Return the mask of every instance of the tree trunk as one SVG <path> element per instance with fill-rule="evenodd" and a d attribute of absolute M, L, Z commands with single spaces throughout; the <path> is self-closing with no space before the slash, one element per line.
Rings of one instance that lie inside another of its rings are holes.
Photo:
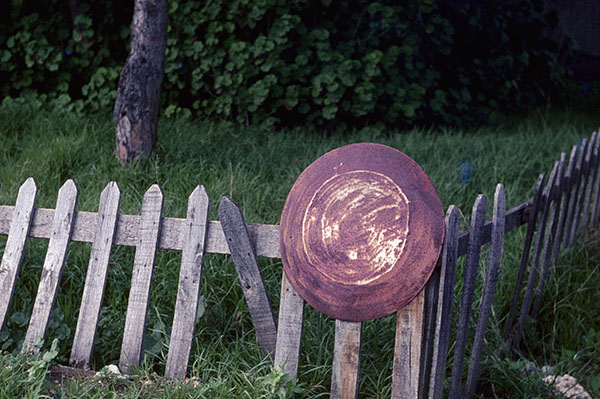
<path fill-rule="evenodd" d="M 156 130 L 160 100 L 160 92 L 164 71 L 164 57 L 167 33 L 167 15 L 168 11 L 167 0 L 135 0 L 134 11 L 131 29 L 131 48 L 126 62 L 120 76 L 113 116 L 116 127 L 116 152 L 121 165 L 126 165 L 135 159 L 148 157 L 152 150 L 156 137 Z"/>

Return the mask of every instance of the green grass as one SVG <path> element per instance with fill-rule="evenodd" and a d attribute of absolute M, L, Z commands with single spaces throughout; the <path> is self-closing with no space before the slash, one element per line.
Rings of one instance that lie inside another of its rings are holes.
<path fill-rule="evenodd" d="M 100 192 L 109 181 L 117 181 L 122 191 L 121 212 L 138 215 L 143 195 L 152 183 L 159 183 L 165 195 L 165 217 L 184 217 L 188 197 L 196 185 L 204 184 L 212 200 L 211 219 L 215 220 L 219 197 L 230 194 L 241 207 L 248 222 L 277 224 L 288 192 L 301 171 L 323 153 L 345 144 L 368 141 L 389 145 L 403 151 L 422 166 L 437 189 L 445 207 L 455 203 L 463 212 L 463 228 L 467 226 L 473 201 L 478 193 L 486 194 L 490 205 L 496 183 L 504 183 L 509 209 L 531 197 L 538 174 L 550 170 L 555 159 L 600 126 L 599 116 L 571 106 L 552 111 L 536 110 L 497 126 L 468 130 L 436 129 L 393 132 L 371 129 L 327 135 L 302 129 L 272 132 L 225 123 L 163 119 L 159 126 L 157 147 L 149 160 L 126 168 L 119 167 L 114 154 L 114 130 L 109 114 L 92 115 L 84 118 L 68 114 L 35 110 L 24 107 L 0 107 L 0 128 L 3 144 L 0 148 L 0 204 L 14 204 L 19 186 L 31 175 L 36 179 L 39 189 L 37 207 L 54 208 L 58 189 L 68 177 L 75 180 L 79 189 L 78 210 L 96 211 Z M 176 293 L 180 254 L 175 251 L 159 250 L 157 260 L 147 332 L 145 362 L 138 375 L 129 381 L 68 381 L 54 392 L 62 397 L 150 397 L 271 397 L 282 377 L 269 369 L 268 362 L 261 356 L 233 264 L 228 256 L 208 254 L 205 259 L 202 289 L 207 309 L 197 326 L 189 373 L 200 380 L 198 387 L 175 385 L 158 377 L 163 373 Z M 487 397 L 540 397 L 548 390 L 537 378 L 523 377 L 519 370 L 526 359 L 540 365 L 549 364 L 577 375 L 592 392 L 599 396 L 600 335 L 597 246 L 589 245 L 563 255 L 549 281 L 538 323 L 531 323 L 521 358 L 511 361 L 494 356 L 501 342 L 500 335 L 510 302 L 524 234 L 523 227 L 507 236 L 500 277 L 484 355 L 481 394 Z M 119 359 L 134 249 L 117 247 L 113 252 L 92 365 L 97 370 Z M 44 350 L 48 350 L 53 339 L 58 339 L 57 363 L 67 364 L 91 245 L 72 242 Z M 47 240 L 30 239 L 6 327 L 0 334 L 1 361 L 13 362 L 23 340 L 41 272 Z M 307 308 L 299 386 L 305 397 L 328 396 L 333 348 L 333 320 Z M 391 316 L 364 323 L 360 388 L 362 397 L 389 397 L 390 391 L 395 317 Z M 278 308 L 281 260 L 261 258 L 261 265 L 274 308 Z M 12 377 L 0 372 L 0 383 L 27 378 L 27 372 L 16 370 Z M 461 178 L 467 167 L 473 172 L 467 180 Z M 484 249 L 480 273 L 483 277 L 486 253 Z M 458 307 L 461 285 L 459 281 L 455 297 Z M 30 386 L 38 393 L 50 388 Z M 0 238 L 1 249 L 6 239 Z"/>

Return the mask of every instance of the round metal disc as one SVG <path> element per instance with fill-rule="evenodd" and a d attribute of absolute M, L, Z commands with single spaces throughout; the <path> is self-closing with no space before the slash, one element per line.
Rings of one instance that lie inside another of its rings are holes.
<path fill-rule="evenodd" d="M 423 288 L 434 268 L 442 247 L 444 232 L 444 215 L 441 201 L 430 180 L 418 164 L 397 149 L 369 142 L 344 146 L 325 154 L 304 170 L 290 191 L 283 210 L 280 227 L 280 252 L 286 275 L 300 296 L 316 309 L 337 319 L 352 321 L 362 321 L 377 318 L 396 312 L 409 302 Z"/>

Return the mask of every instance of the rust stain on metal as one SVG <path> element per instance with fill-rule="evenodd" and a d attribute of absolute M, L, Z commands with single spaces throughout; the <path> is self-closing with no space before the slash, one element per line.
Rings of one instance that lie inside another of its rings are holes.
<path fill-rule="evenodd" d="M 422 289 L 432 272 L 440 252 L 444 233 L 444 216 L 441 202 L 429 179 L 420 167 L 406 155 L 390 147 L 369 143 L 361 143 L 341 147 L 324 155 L 308 167 L 297 180 L 289 194 L 281 217 L 280 246 L 282 261 L 289 280 L 301 296 L 314 307 L 324 313 L 341 320 L 362 321 L 390 314 L 402 308 Z"/>
<path fill-rule="evenodd" d="M 334 281 L 339 283 L 363 285 L 372 282 L 390 271 L 401 256 L 409 230 L 409 202 L 399 186 L 383 174 L 366 170 L 356 170 L 334 176 L 325 181 L 317 190 L 311 199 L 305 213 L 302 226 L 302 238 L 306 257 L 316 269 Z"/>

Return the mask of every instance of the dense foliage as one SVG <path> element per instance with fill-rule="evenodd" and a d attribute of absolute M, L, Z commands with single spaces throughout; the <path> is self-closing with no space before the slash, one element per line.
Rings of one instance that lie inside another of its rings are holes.
<path fill-rule="evenodd" d="M 168 42 L 165 57 L 165 78 L 163 84 L 163 109 L 167 115 L 192 115 L 230 119 L 240 122 L 270 125 L 308 123 L 318 126 L 373 123 L 381 122 L 393 127 L 429 123 L 459 124 L 484 120 L 495 113 L 545 102 L 564 83 L 565 71 L 558 59 L 563 50 L 549 38 L 553 21 L 550 15 L 544 15 L 542 0 L 500 1 L 490 2 L 471 1 L 460 7 L 442 0 L 401 3 L 386 0 L 342 2 L 305 0 L 238 0 L 230 1 L 170 0 Z M 118 74 L 126 58 L 132 5 L 114 1 L 81 3 L 79 15 L 72 19 L 65 0 L 14 0 L 0 4 L 3 21 L 0 27 L 0 93 L 4 96 L 57 104 L 70 110 L 93 110 L 112 106 L 115 97 Z"/>

